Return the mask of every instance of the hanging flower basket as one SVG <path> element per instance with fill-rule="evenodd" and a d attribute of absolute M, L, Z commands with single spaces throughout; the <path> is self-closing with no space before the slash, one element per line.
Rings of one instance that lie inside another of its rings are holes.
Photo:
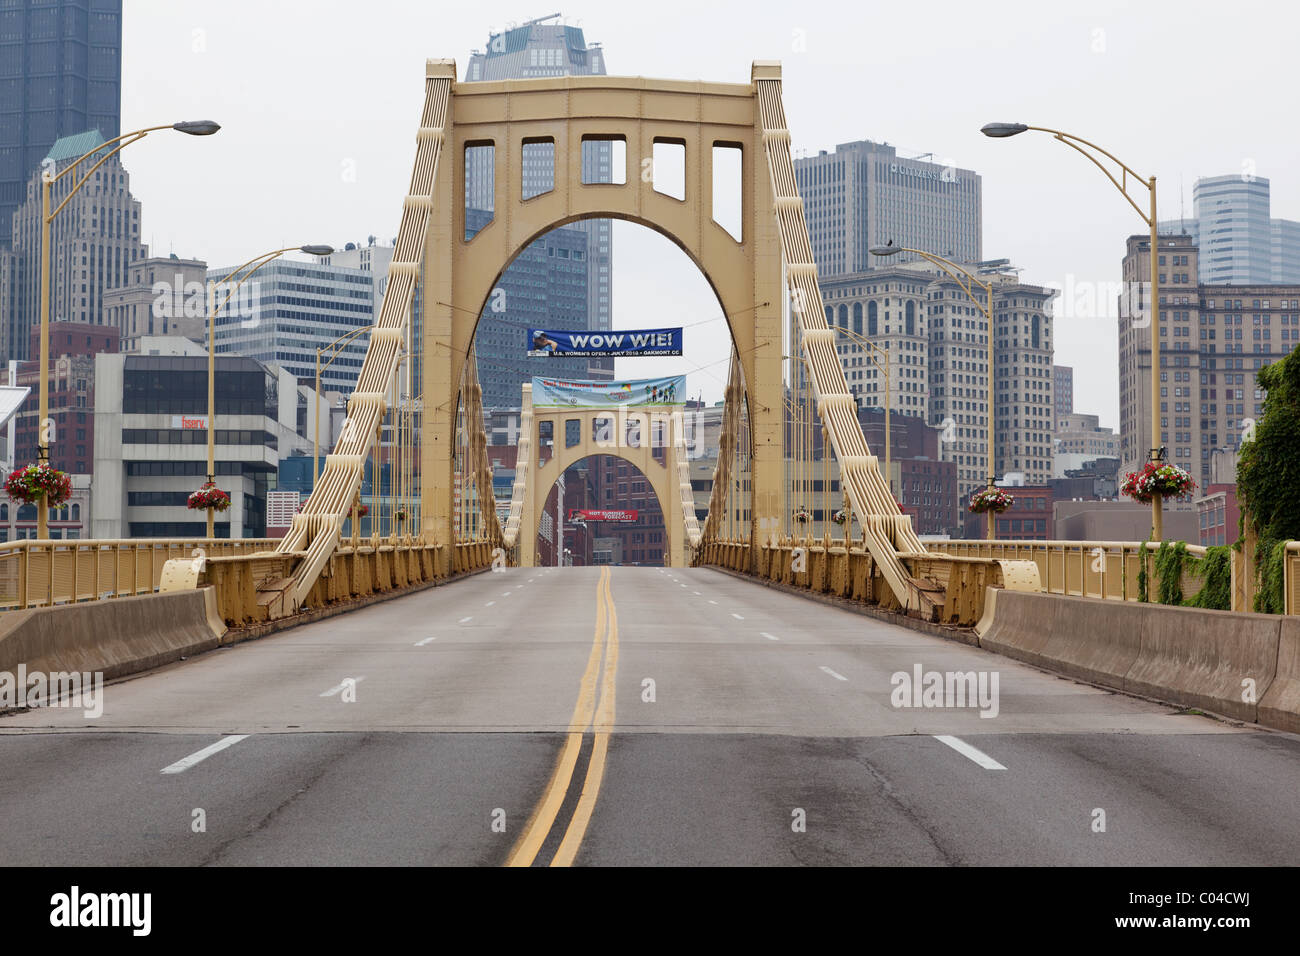
<path fill-rule="evenodd" d="M 796 523 L 803 524 L 810 522 L 812 520 L 812 516 L 810 512 L 803 508 L 798 508 L 793 514 L 793 519 Z"/>
<path fill-rule="evenodd" d="M 205 510 L 210 508 L 217 512 L 224 512 L 229 508 L 231 503 L 229 495 L 215 486 L 213 482 L 206 482 L 198 490 L 190 495 L 187 501 L 187 508 L 194 510 Z"/>
<path fill-rule="evenodd" d="M 408 518 L 407 512 L 403 509 L 397 509 L 393 515 L 394 519 L 399 522 L 403 522 Z"/>
<path fill-rule="evenodd" d="M 1010 508 L 1014 501 L 1014 497 L 1001 489 L 993 488 L 983 488 L 973 494 L 968 504 L 968 511 L 978 514 L 989 513 L 999 514 Z"/>
<path fill-rule="evenodd" d="M 12 499 L 34 505 L 44 497 L 49 507 L 56 507 L 67 501 L 71 496 L 72 491 L 70 478 L 66 473 L 50 467 L 46 461 L 39 464 L 30 464 L 11 473 L 5 484 L 5 490 Z"/>
<path fill-rule="evenodd" d="M 833 513 L 831 520 L 836 524 L 842 526 L 846 524 L 848 519 L 848 513 L 847 509 L 841 508 Z"/>
<path fill-rule="evenodd" d="M 66 473 L 50 467 L 46 461 L 38 464 L 30 464 L 11 473 L 5 482 L 4 489 L 11 499 L 28 504 L 37 504 L 43 497 L 49 507 L 56 507 L 66 502 L 72 495 L 71 478 Z"/>
<path fill-rule="evenodd" d="M 363 503 L 355 506 L 355 511 L 358 518 L 366 517 L 369 513 L 369 507 Z"/>
<path fill-rule="evenodd" d="M 1147 462 L 1139 472 L 1128 472 L 1120 487 L 1121 493 L 1143 504 L 1150 504 L 1157 493 L 1166 498 L 1178 498 L 1189 494 L 1196 488 L 1196 483 L 1187 471 L 1176 465 Z"/>

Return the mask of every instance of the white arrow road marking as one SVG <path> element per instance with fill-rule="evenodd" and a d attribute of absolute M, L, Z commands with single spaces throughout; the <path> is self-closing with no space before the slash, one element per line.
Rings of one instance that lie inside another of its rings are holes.
<path fill-rule="evenodd" d="M 847 681 L 847 678 L 837 672 L 826 666 L 821 666 L 819 669 L 838 680 L 843 681 Z"/>
<path fill-rule="evenodd" d="M 995 770 L 1005 770 L 1006 768 L 995 760 L 974 747 L 954 736 L 946 735 L 934 735 L 936 739 L 950 747 L 986 769 Z"/>
<path fill-rule="evenodd" d="M 160 772 L 164 774 L 175 774 L 180 773 L 201 762 L 211 756 L 245 739 L 251 735 L 227 735 L 220 740 L 164 768 Z"/>
<path fill-rule="evenodd" d="M 365 676 L 358 676 L 358 677 L 346 679 L 338 685 L 320 694 L 319 697 L 330 697 L 344 690 L 348 685 L 350 680 L 354 686 L 364 680 Z"/>

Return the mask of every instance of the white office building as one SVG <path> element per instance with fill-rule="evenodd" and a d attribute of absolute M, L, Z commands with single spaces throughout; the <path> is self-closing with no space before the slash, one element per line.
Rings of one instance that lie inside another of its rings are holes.
<path fill-rule="evenodd" d="M 216 346 L 218 354 L 240 355 L 281 367 L 303 384 L 314 384 L 316 353 L 348 330 L 373 324 L 375 275 L 368 270 L 321 263 L 278 259 L 260 269 L 237 291 L 217 316 Z M 361 368 L 369 338 L 361 334 L 341 348 L 341 352 L 321 378 L 321 390 L 351 394 Z M 233 267 L 212 268 L 207 275 L 216 283 L 228 275 Z"/>
<path fill-rule="evenodd" d="M 187 497 L 207 480 L 207 353 L 202 347 L 183 337 L 144 337 L 137 354 L 101 353 L 95 357 L 95 440 L 93 537 L 108 538 L 202 536 L 206 530 L 206 513 L 187 509 Z M 218 537 L 263 537 L 267 531 L 267 493 L 274 485 L 280 458 L 310 452 L 311 437 L 304 424 L 313 395 L 287 371 L 240 356 L 217 356 L 215 387 L 215 481 L 231 497 L 231 508 L 216 515 L 215 530 Z"/>

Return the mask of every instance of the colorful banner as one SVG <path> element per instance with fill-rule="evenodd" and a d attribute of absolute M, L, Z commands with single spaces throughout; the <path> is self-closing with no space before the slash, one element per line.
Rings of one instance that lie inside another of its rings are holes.
<path fill-rule="evenodd" d="M 620 357 L 645 356 L 682 356 L 682 327 L 645 330 L 597 332 L 592 331 L 528 329 L 526 343 L 527 355 L 531 357 L 587 356 Z"/>
<path fill-rule="evenodd" d="M 627 522 L 637 522 L 639 511 L 635 509 L 625 510 L 609 510 L 569 509 L 568 521 L 572 523 L 590 521 Z"/>
<path fill-rule="evenodd" d="M 614 405 L 643 406 L 661 406 L 681 404 L 685 402 L 686 375 L 678 375 L 660 378 L 625 381 L 564 381 L 539 377 L 532 378 L 532 399 L 535 408 L 566 408 L 570 407 L 605 408 Z"/>

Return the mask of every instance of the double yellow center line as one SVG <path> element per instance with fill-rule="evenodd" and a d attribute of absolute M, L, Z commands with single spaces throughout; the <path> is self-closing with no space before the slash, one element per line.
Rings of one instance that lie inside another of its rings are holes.
<path fill-rule="evenodd" d="M 615 718 L 615 680 L 619 649 L 617 616 L 610 588 L 610 569 L 606 566 L 601 568 L 596 590 L 596 622 L 592 648 L 580 684 L 579 692 L 562 751 L 542 797 L 506 862 L 507 866 L 531 867 L 552 829 L 571 786 L 584 735 L 589 725 L 596 732 L 581 795 L 550 866 L 568 866 L 572 864 L 587 829 L 602 781 L 608 748 L 609 733 Z"/>

